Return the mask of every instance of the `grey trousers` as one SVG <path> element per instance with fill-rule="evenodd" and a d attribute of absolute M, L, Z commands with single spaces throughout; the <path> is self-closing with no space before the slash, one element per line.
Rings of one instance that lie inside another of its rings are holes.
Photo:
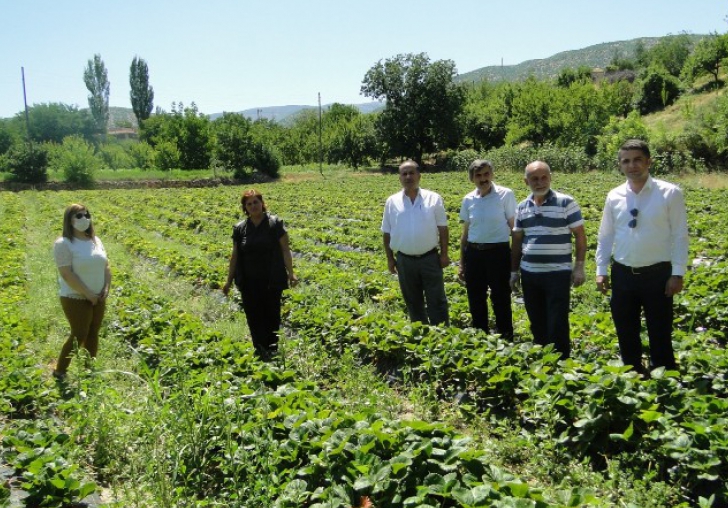
<path fill-rule="evenodd" d="M 436 250 L 429 254 L 418 258 L 408 256 L 398 253 L 396 260 L 399 284 L 407 307 L 410 320 L 434 325 L 449 324 L 448 305 L 444 285 L 443 271 Z"/>

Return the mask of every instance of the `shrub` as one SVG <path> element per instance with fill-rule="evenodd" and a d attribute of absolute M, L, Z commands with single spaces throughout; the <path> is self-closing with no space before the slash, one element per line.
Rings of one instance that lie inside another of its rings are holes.
<path fill-rule="evenodd" d="M 558 147 L 551 145 L 545 145 L 532 150 L 529 162 L 535 160 L 541 160 L 545 162 L 555 171 L 567 173 L 571 173 L 584 172 L 589 170 L 592 164 L 591 160 L 586 154 L 582 148 L 577 146 L 565 147 Z"/>
<path fill-rule="evenodd" d="M 649 142 L 650 137 L 648 130 L 637 111 L 631 111 L 626 118 L 622 118 L 612 117 L 607 125 L 604 129 L 602 135 L 598 136 L 597 149 L 597 153 L 595 157 L 595 164 L 599 169 L 606 170 L 610 170 L 616 168 L 617 153 L 620 146 L 628 139 L 636 138 Z"/>
<path fill-rule="evenodd" d="M 261 143 L 257 143 L 254 150 L 255 158 L 254 167 L 259 171 L 271 177 L 278 177 L 281 165 L 281 157 L 279 151 L 273 147 L 268 146 Z"/>
<path fill-rule="evenodd" d="M 175 143 L 168 141 L 161 141 L 156 145 L 155 162 L 157 168 L 164 170 L 170 170 L 180 167 L 180 153 Z"/>
<path fill-rule="evenodd" d="M 133 167 L 141 169 L 153 169 L 155 166 L 155 151 L 153 147 L 146 142 L 142 141 L 143 142 L 133 143 L 128 146 L 128 154 L 132 161 Z"/>
<path fill-rule="evenodd" d="M 133 158 L 127 152 L 122 145 L 115 143 L 102 145 L 99 150 L 99 156 L 106 167 L 114 170 L 121 169 L 128 169 L 132 167 L 134 163 Z"/>
<path fill-rule="evenodd" d="M 642 79 L 640 80 L 636 89 L 634 101 L 635 107 L 643 114 L 647 114 L 661 110 L 675 102 L 680 94 L 680 81 L 665 70 L 661 68 L 651 67 L 646 73 Z"/>
<path fill-rule="evenodd" d="M 11 181 L 34 184 L 37 183 L 43 183 L 47 181 L 48 158 L 48 151 L 41 145 L 31 145 L 20 143 L 11 148 L 5 155 L 4 169 L 12 175 Z"/>
<path fill-rule="evenodd" d="M 446 152 L 442 158 L 441 164 L 444 169 L 448 171 L 466 171 L 473 160 L 480 158 L 479 154 L 476 150 L 470 149 L 460 151 L 450 150 Z"/>
<path fill-rule="evenodd" d="M 64 139 L 62 144 L 58 150 L 54 150 L 51 160 L 51 168 L 64 174 L 65 181 L 83 186 L 91 186 L 94 182 L 94 173 L 101 163 L 95 155 L 93 146 L 79 136 L 69 136 Z"/>

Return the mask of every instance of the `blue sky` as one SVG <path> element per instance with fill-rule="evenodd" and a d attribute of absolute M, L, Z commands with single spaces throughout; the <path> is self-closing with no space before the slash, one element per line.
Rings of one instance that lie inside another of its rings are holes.
<path fill-rule="evenodd" d="M 172 102 L 196 103 L 200 111 L 208 114 L 270 106 L 316 104 L 319 91 L 323 102 L 361 103 L 370 101 L 358 93 L 366 71 L 378 61 L 402 53 L 426 52 L 432 60 L 452 59 L 461 74 L 487 65 L 514 64 L 604 42 L 680 33 L 728 32 L 728 4 L 723 0 L 372 0 L 356 2 L 345 0 L 0 0 L 0 117 L 9 117 L 23 110 L 22 66 L 25 71 L 28 104 L 59 102 L 87 107 L 87 94 L 82 77 L 87 61 L 98 52 L 107 66 L 111 87 L 110 106 L 129 107 L 129 67 L 135 54 L 147 61 L 156 104 L 169 111 Z"/>

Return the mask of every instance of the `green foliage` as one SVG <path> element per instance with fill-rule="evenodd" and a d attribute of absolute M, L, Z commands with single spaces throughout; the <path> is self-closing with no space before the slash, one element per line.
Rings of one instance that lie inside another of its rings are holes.
<path fill-rule="evenodd" d="M 212 124 L 215 139 L 214 152 L 215 157 L 228 171 L 242 171 L 247 167 L 252 167 L 254 159 L 253 147 L 254 143 L 251 131 L 251 121 L 241 115 L 234 113 L 224 113 L 222 117 L 215 120 Z"/>
<path fill-rule="evenodd" d="M 513 98 L 515 94 L 516 87 L 508 83 L 491 84 L 485 81 L 479 84 L 469 88 L 466 102 L 464 108 L 464 133 L 467 141 L 472 144 L 474 148 L 480 150 L 496 148 L 504 144 L 507 132 L 507 123 L 511 113 Z"/>
<path fill-rule="evenodd" d="M 7 153 L 5 157 L 5 170 L 13 175 L 11 180 L 23 183 L 42 183 L 47 181 L 48 158 L 48 154 L 44 146 L 31 144 L 20 143 L 13 146 Z"/>
<path fill-rule="evenodd" d="M 129 82 L 130 80 L 130 98 L 133 111 L 138 125 L 142 124 L 144 120 L 148 119 L 153 109 L 154 93 L 153 89 L 149 83 L 149 72 L 147 62 L 143 59 L 135 56 L 131 64 Z"/>
<path fill-rule="evenodd" d="M 367 72 L 362 83 L 361 94 L 380 100 L 386 100 L 386 106 L 377 119 L 377 128 L 390 156 L 405 156 L 421 162 L 423 154 L 456 146 L 460 140 L 461 134 L 458 120 L 461 114 L 465 98 L 464 88 L 454 82 L 456 71 L 454 62 L 447 60 L 430 61 L 425 53 L 415 54 L 401 54 L 385 61 L 380 61 Z"/>
<path fill-rule="evenodd" d="M 649 133 L 638 112 L 633 110 L 626 118 L 621 118 L 613 117 L 605 127 L 602 134 L 598 137 L 598 143 L 597 164 L 600 169 L 611 169 L 617 167 L 617 153 L 620 146 L 628 139 L 634 138 L 644 140 L 649 142 Z"/>
<path fill-rule="evenodd" d="M 256 143 L 254 150 L 255 159 L 254 164 L 255 169 L 265 174 L 274 178 L 278 176 L 281 165 L 281 159 L 276 147 L 270 147 L 261 143 Z"/>
<path fill-rule="evenodd" d="M 659 39 L 657 43 L 653 46 L 640 52 L 636 57 L 637 61 L 642 68 L 647 68 L 655 66 L 663 68 L 672 76 L 676 78 L 680 76 L 684 66 L 691 52 L 694 43 L 689 35 L 683 33 L 676 35 L 670 35 Z"/>
<path fill-rule="evenodd" d="M 612 58 L 610 62 L 606 67 L 606 71 L 634 70 L 638 65 L 635 58 L 625 57 L 623 53 L 620 49 L 615 49 L 613 52 Z M 638 45 L 634 52 L 638 55 L 643 51 Z"/>
<path fill-rule="evenodd" d="M 180 160 L 181 156 L 176 144 L 171 141 L 165 141 L 157 142 L 155 149 L 155 158 L 154 158 L 156 167 L 163 170 L 170 170 L 180 167 Z"/>
<path fill-rule="evenodd" d="M 344 163 L 356 168 L 367 163 L 371 159 L 376 159 L 379 153 L 376 131 L 376 115 L 365 115 L 359 112 L 356 108 L 335 103 L 329 109 L 323 117 L 322 122 L 325 135 L 325 160 L 329 163 Z"/>
<path fill-rule="evenodd" d="M 110 84 L 108 78 L 108 73 L 104 63 L 99 54 L 95 54 L 93 59 L 89 59 L 83 75 L 85 85 L 89 92 L 88 102 L 91 113 L 95 121 L 98 131 L 105 135 L 108 127 L 109 115 L 109 102 Z"/>
<path fill-rule="evenodd" d="M 13 145 L 16 141 L 16 137 L 14 133 L 11 129 L 8 122 L 0 121 L 0 156 L 4 155 Z"/>
<path fill-rule="evenodd" d="M 644 115 L 661 110 L 675 102 L 681 93 L 681 82 L 662 67 L 653 66 L 648 68 L 637 84 L 634 101 L 635 107 Z"/>
<path fill-rule="evenodd" d="M 467 174 L 468 166 L 476 159 L 481 157 L 478 152 L 472 149 L 467 149 L 458 151 L 454 150 L 445 152 L 442 157 L 438 157 L 438 166 L 443 167 L 448 171 L 461 171 Z"/>
<path fill-rule="evenodd" d="M 511 106 L 511 113 L 507 121 L 507 127 L 506 144 L 517 144 L 521 142 L 529 142 L 538 146 L 555 139 L 558 135 L 553 113 L 557 105 L 557 92 L 555 87 L 548 82 L 538 81 L 534 78 L 530 78 L 520 85 L 518 91 L 513 98 Z"/>
<path fill-rule="evenodd" d="M 682 73 L 683 78 L 691 83 L 698 77 L 709 74 L 713 76 L 713 87 L 719 88 L 719 75 L 724 61 L 728 56 L 728 34 L 718 35 L 717 33 L 713 33 L 699 41 L 685 63 Z"/>
<path fill-rule="evenodd" d="M 117 169 L 128 169 L 134 167 L 134 160 L 124 145 L 117 143 L 107 143 L 99 146 L 97 157 L 103 162 L 103 167 L 116 170 Z"/>
<path fill-rule="evenodd" d="M 187 108 L 181 103 L 173 103 L 171 113 L 158 113 L 150 117 L 142 124 L 140 132 L 140 139 L 148 143 L 159 151 L 159 145 L 173 144 L 177 152 L 177 163 L 174 162 L 174 152 L 170 150 L 168 146 L 164 146 L 162 160 L 158 162 L 158 167 L 165 169 L 176 167 L 187 170 L 202 169 L 209 168 L 212 154 L 213 141 L 209 119 L 198 111 L 197 107 L 194 102 Z"/>
<path fill-rule="evenodd" d="M 94 147 L 81 137 L 77 136 L 69 136 L 63 140 L 62 146 L 52 152 L 50 164 L 50 168 L 55 171 L 63 174 L 65 181 L 84 187 L 88 187 L 92 186 L 95 180 L 94 175 L 101 163 L 95 155 Z"/>
<path fill-rule="evenodd" d="M 556 78 L 556 83 L 559 87 L 568 88 L 573 84 L 578 83 L 592 83 L 592 69 L 588 66 L 581 66 L 576 69 L 568 68 L 562 70 Z"/>
<path fill-rule="evenodd" d="M 137 143 L 132 143 L 128 145 L 128 154 L 132 161 L 132 167 L 146 170 L 155 168 L 155 150 L 146 142 L 142 141 Z"/>
<path fill-rule="evenodd" d="M 29 108 L 28 112 L 29 124 L 29 135 L 31 140 L 38 142 L 46 142 L 61 143 L 66 136 L 79 135 L 89 140 L 93 138 L 95 131 L 94 121 L 87 110 L 79 111 L 76 106 L 59 103 L 49 103 L 47 104 L 37 104 Z M 24 129 L 26 116 L 22 113 L 18 113 L 13 120 Z"/>

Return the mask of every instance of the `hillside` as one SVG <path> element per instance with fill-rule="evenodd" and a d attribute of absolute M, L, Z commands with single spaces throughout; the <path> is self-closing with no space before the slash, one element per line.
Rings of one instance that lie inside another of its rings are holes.
<path fill-rule="evenodd" d="M 577 68 L 581 66 L 587 66 L 591 68 L 605 68 L 616 55 L 629 58 L 633 55 L 637 46 L 641 43 L 647 48 L 656 44 L 662 37 L 644 37 L 630 40 L 602 43 L 584 48 L 562 52 L 547 58 L 530 60 L 514 65 L 488 66 L 458 75 L 455 79 L 459 82 L 478 82 L 486 79 L 490 81 L 516 81 L 532 75 L 538 79 L 546 79 L 555 78 L 564 68 Z M 297 113 L 306 109 L 318 109 L 313 105 L 287 105 L 283 106 L 262 106 L 236 112 L 253 120 L 262 118 L 284 123 Z M 110 121 L 109 128 L 136 126 L 136 121 L 131 108 L 110 108 Z M 352 104 L 363 113 L 370 113 L 384 106 L 382 102 L 371 102 L 367 103 Z M 706 35 L 693 34 L 689 36 L 695 43 Z M 208 114 L 212 120 L 222 116 L 223 112 Z M 327 104 L 322 107 L 327 109 L 332 104 Z"/>
<path fill-rule="evenodd" d="M 577 68 L 581 66 L 587 66 L 591 68 L 604 68 L 610 63 L 614 56 L 631 57 L 640 42 L 647 48 L 655 45 L 662 38 L 658 37 L 645 37 L 636 39 L 603 43 L 576 50 L 565 51 L 544 59 L 529 60 L 516 65 L 492 66 L 483 67 L 457 76 L 455 80 L 461 82 L 466 81 L 477 82 L 486 79 L 490 81 L 516 81 L 532 75 L 538 79 L 544 79 L 555 78 L 564 68 Z M 695 43 L 706 35 L 688 35 Z"/>
<path fill-rule="evenodd" d="M 252 108 L 236 112 L 252 120 L 261 119 L 267 119 L 279 122 L 283 122 L 287 118 L 303 110 L 310 109 L 317 109 L 319 106 L 303 105 L 287 105 L 283 106 L 269 106 L 256 108 Z M 350 104 L 363 113 L 370 113 L 384 106 L 383 102 L 374 102 L 355 104 Z M 211 121 L 223 115 L 222 112 L 209 115 Z M 321 105 L 324 110 L 328 109 L 332 104 Z"/>

